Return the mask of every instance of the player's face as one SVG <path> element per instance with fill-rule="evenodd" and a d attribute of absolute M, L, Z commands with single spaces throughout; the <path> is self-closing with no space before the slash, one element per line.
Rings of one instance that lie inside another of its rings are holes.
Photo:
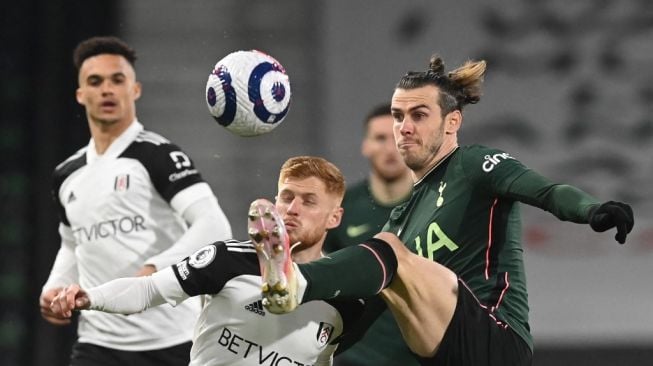
<path fill-rule="evenodd" d="M 389 182 L 393 181 L 408 173 L 408 169 L 397 149 L 393 132 L 393 118 L 389 113 L 388 115 L 380 116 L 373 118 L 368 122 L 366 135 L 362 145 L 362 153 L 369 161 L 374 172 L 382 179 Z"/>
<path fill-rule="evenodd" d="M 444 119 L 441 115 L 441 109 L 437 103 L 439 91 L 435 86 L 429 85 L 414 89 L 396 89 L 392 98 L 391 109 L 394 120 L 393 129 L 397 147 L 407 166 L 419 176 L 436 162 L 442 155 L 442 146 L 451 144 L 451 140 L 456 138 L 451 136 L 457 131 L 457 124 L 453 130 L 451 124 L 451 115 L 455 113 L 460 116 L 458 111 L 448 114 Z"/>
<path fill-rule="evenodd" d="M 315 177 L 300 179 L 287 177 L 279 185 L 279 190 L 276 201 L 276 207 L 284 222 L 289 236 L 291 245 L 298 242 L 303 243 L 294 251 L 308 248 L 322 243 L 327 230 L 337 226 L 340 222 L 341 211 L 337 197 L 327 192 L 325 182 Z"/>
<path fill-rule="evenodd" d="M 125 58 L 119 55 L 107 54 L 101 54 L 86 59 L 80 67 L 78 78 L 79 86 L 76 92 L 77 102 L 85 106 L 87 116 L 90 121 L 103 125 L 112 125 L 118 123 L 131 123 L 135 117 L 135 102 L 140 96 L 141 89 L 140 84 L 136 82 L 134 69 Z"/>

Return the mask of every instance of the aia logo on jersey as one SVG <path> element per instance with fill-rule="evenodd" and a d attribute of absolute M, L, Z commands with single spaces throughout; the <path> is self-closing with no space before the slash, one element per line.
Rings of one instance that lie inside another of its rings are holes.
<path fill-rule="evenodd" d="M 129 174 L 123 174 L 116 176 L 116 177 L 114 181 L 114 191 L 119 192 L 124 192 L 128 190 L 129 186 L 130 177 Z"/>
<path fill-rule="evenodd" d="M 322 347 L 326 345 L 327 345 L 331 338 L 334 330 L 334 326 L 328 323 L 322 322 L 320 322 L 318 331 L 316 337 L 319 346 Z"/>

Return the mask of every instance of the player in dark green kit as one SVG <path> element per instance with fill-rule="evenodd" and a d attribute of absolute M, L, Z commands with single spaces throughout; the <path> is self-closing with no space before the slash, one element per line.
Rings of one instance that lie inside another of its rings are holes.
<path fill-rule="evenodd" d="M 425 365 L 531 365 L 533 344 L 528 323 L 528 300 L 522 253 L 519 202 L 535 206 L 550 212 L 561 220 L 589 224 L 592 229 L 601 232 L 616 227 L 616 240 L 623 244 L 634 223 L 633 212 L 629 205 L 612 201 L 601 203 L 591 196 L 572 186 L 554 183 L 526 167 L 508 153 L 480 146 L 458 147 L 457 134 L 463 120 L 462 107 L 480 101 L 482 79 L 486 66 L 484 61 L 470 62 L 446 74 L 442 60 L 434 55 L 426 72 L 409 72 L 399 82 L 391 99 L 396 145 L 414 175 L 415 183 L 411 199 L 393 211 L 383 232 L 357 246 L 344 249 L 318 261 L 274 273 L 284 279 L 278 284 L 274 276 L 264 277 L 264 296 L 269 310 L 280 313 L 290 311 L 300 302 L 338 297 L 367 297 L 379 293 L 395 317 L 407 344 Z M 285 256 L 288 250 L 282 250 L 275 260 Z"/>
<path fill-rule="evenodd" d="M 370 167 L 369 175 L 364 179 L 348 187 L 341 206 L 344 210 L 341 226 L 329 230 L 324 247 L 327 252 L 338 250 L 358 243 L 381 231 L 387 220 L 392 209 L 397 205 L 404 202 L 409 198 L 413 183 L 410 171 L 403 161 L 394 144 L 393 127 L 393 121 L 390 103 L 385 103 L 375 107 L 369 112 L 364 121 L 365 132 L 361 146 L 361 153 L 369 161 Z"/>
<path fill-rule="evenodd" d="M 405 202 L 409 198 L 413 183 L 410 171 L 405 164 L 394 143 L 393 126 L 390 103 L 384 103 L 373 108 L 364 119 L 364 135 L 361 145 L 361 154 L 368 160 L 370 167 L 369 175 L 364 179 L 348 187 L 341 206 L 344 210 L 341 223 L 338 227 L 329 230 L 324 246 L 326 252 L 331 252 L 348 246 L 357 245 L 364 240 L 380 232 L 387 221 L 391 211 L 396 205 Z M 378 366 L 392 366 L 400 364 L 404 366 L 416 365 L 417 362 L 402 338 L 400 331 L 391 313 L 388 309 L 382 313 L 367 330 L 363 338 L 343 353 L 336 356 L 333 364 L 337 366 L 351 366 L 372 364 Z M 369 309 L 379 305 L 385 308 L 382 299 L 367 304 Z M 349 344 L 341 342 L 339 349 L 346 348 Z M 371 311 L 367 314 L 376 314 Z"/>

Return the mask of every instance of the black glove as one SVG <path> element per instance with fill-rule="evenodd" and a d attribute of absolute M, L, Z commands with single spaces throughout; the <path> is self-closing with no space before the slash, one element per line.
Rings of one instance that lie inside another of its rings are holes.
<path fill-rule="evenodd" d="M 626 239 L 627 234 L 631 232 L 634 224 L 634 218 L 632 209 L 628 204 L 612 201 L 608 201 L 595 208 L 590 212 L 589 223 L 593 230 L 599 232 L 603 232 L 616 226 L 617 231 L 615 238 L 620 244 L 624 244 Z"/>

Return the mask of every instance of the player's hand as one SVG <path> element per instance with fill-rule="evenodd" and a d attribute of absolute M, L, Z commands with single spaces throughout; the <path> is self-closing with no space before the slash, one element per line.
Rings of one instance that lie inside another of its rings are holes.
<path fill-rule="evenodd" d="M 144 265 L 142 269 L 136 274 L 136 277 L 147 276 L 157 272 L 157 268 L 153 265 Z"/>
<path fill-rule="evenodd" d="M 603 232 L 616 226 L 617 232 L 614 238 L 621 244 L 625 243 L 627 234 L 631 232 L 634 224 L 634 217 L 632 209 L 628 204 L 613 201 L 609 201 L 602 204 L 591 212 L 589 220 L 589 224 L 594 231 Z"/>
<path fill-rule="evenodd" d="M 60 291 L 50 304 L 51 311 L 58 316 L 65 318 L 71 318 L 73 310 L 89 309 L 90 301 L 86 292 L 77 284 L 73 284 Z"/>
<path fill-rule="evenodd" d="M 62 287 L 57 287 L 46 290 L 42 293 L 39 299 L 40 312 L 43 318 L 48 322 L 54 325 L 58 325 L 58 326 L 70 324 L 71 320 L 52 312 L 50 306 L 53 300 L 63 289 Z"/>

